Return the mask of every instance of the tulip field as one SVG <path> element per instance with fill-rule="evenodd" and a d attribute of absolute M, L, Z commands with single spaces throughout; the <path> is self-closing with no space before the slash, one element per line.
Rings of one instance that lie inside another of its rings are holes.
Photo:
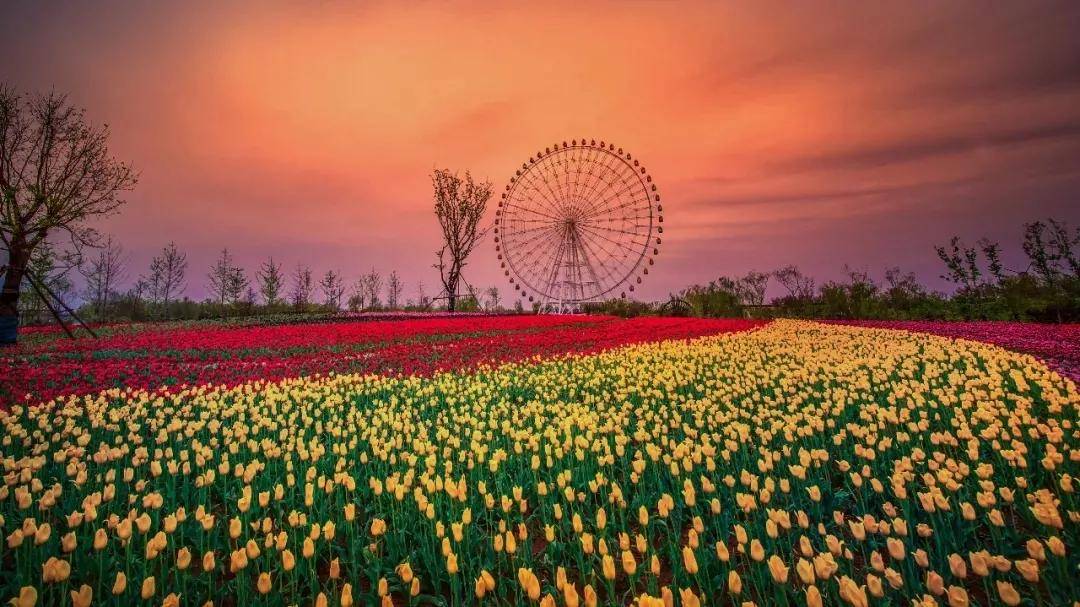
<path fill-rule="evenodd" d="M 542 605 L 546 606 L 849 605 L 1073 605 L 1080 601 L 1080 394 L 1073 380 L 1035 356 L 960 336 L 811 322 L 570 316 L 515 316 L 270 326 L 174 326 L 108 330 L 100 340 L 67 341 L 42 334 L 0 357 L 0 454 L 5 482 L 0 487 L 0 599 L 19 607 L 38 605 Z"/>
<path fill-rule="evenodd" d="M 625 344 L 666 339 L 687 338 L 760 326 L 759 321 L 664 318 L 641 318 L 626 320 L 595 316 L 528 316 L 483 316 L 397 321 L 238 326 L 218 323 L 156 323 L 103 327 L 100 339 L 67 340 L 57 328 L 32 334 L 13 356 L 0 356 L 0 402 L 37 402 L 50 398 L 114 388 L 150 389 L 210 383 L 231 385 L 257 379 L 270 380 L 329 373 L 429 374 L 433 372 L 570 352 L 587 353 Z"/>
<path fill-rule="evenodd" d="M 1074 381 L 1080 381 L 1080 324 L 1046 324 L 1036 325 L 1031 323 L 990 321 L 971 322 L 893 321 L 858 321 L 847 323 L 866 327 L 899 329 L 990 343 L 1035 356 Z"/>

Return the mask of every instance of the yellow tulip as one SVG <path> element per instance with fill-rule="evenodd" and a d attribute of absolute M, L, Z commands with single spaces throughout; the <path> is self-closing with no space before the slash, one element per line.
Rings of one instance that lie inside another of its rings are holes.
<path fill-rule="evenodd" d="M 610 555 L 604 555 L 602 558 L 602 570 L 604 578 L 608 580 L 614 580 L 616 576 L 614 561 Z"/>
<path fill-rule="evenodd" d="M 969 601 L 966 590 L 960 586 L 950 585 L 947 590 L 947 595 L 949 607 L 968 607 Z"/>
<path fill-rule="evenodd" d="M 684 546 L 682 550 L 683 565 L 686 572 L 692 575 L 696 574 L 698 571 L 698 565 L 695 553 L 688 546 Z"/>
<path fill-rule="evenodd" d="M 530 600 L 537 601 L 540 597 L 541 591 L 539 581 L 533 573 L 531 569 L 523 568 L 518 568 L 518 579 L 521 586 L 526 592 Z"/>
<path fill-rule="evenodd" d="M 700 607 L 701 603 L 699 599 L 690 588 L 680 589 L 681 606 L 685 607 Z"/>
<path fill-rule="evenodd" d="M 74 532 L 69 532 L 62 537 L 61 544 L 61 550 L 65 553 L 69 553 L 75 550 L 77 543 L 76 537 Z"/>
<path fill-rule="evenodd" d="M 1020 604 L 1021 600 L 1020 596 L 1011 583 L 998 580 L 996 583 L 998 594 L 1003 603 L 1011 607 L 1015 607 L 1016 605 Z"/>
<path fill-rule="evenodd" d="M 40 545 L 48 541 L 51 535 L 51 527 L 48 523 L 44 523 L 40 526 L 39 526 L 34 534 L 34 541 L 35 545 Z"/>
<path fill-rule="evenodd" d="M 759 562 L 764 560 L 765 554 L 764 549 L 760 541 L 755 539 L 750 542 L 750 555 L 753 560 Z"/>
<path fill-rule="evenodd" d="M 956 577 L 962 579 L 967 576 L 967 568 L 966 563 L 960 555 L 954 553 L 949 555 L 948 559 L 951 573 Z"/>
<path fill-rule="evenodd" d="M 95 532 L 93 544 L 94 551 L 99 551 L 103 549 L 107 546 L 108 542 L 108 536 L 104 529 L 99 529 Z"/>
<path fill-rule="evenodd" d="M 382 519 L 376 518 L 372 520 L 370 527 L 370 531 L 371 535 L 375 536 L 379 536 L 383 535 L 386 531 L 386 524 Z"/>
<path fill-rule="evenodd" d="M 32 586 L 25 586 L 20 589 L 18 597 L 11 599 L 10 604 L 14 607 L 34 607 L 38 598 L 38 592 L 36 588 Z"/>
<path fill-rule="evenodd" d="M 729 570 L 727 585 L 729 592 L 736 595 L 741 594 L 742 586 L 742 582 L 738 573 L 734 570 Z"/>
<path fill-rule="evenodd" d="M 810 585 L 814 583 L 816 578 L 814 571 L 814 568 L 810 561 L 809 561 L 801 557 L 797 562 L 795 567 L 797 575 L 804 585 Z"/>
<path fill-rule="evenodd" d="M 585 603 L 585 607 L 596 607 L 598 600 L 597 594 L 591 585 L 586 585 L 583 590 L 583 592 Z"/>

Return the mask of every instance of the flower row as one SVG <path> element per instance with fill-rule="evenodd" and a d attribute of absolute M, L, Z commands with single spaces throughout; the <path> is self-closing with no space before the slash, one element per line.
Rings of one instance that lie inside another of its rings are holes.
<path fill-rule="evenodd" d="M 193 388 L 166 395 L 118 392 L 2 412 L 0 527 L 5 538 L 0 598 L 17 604 L 149 604 L 338 605 L 383 604 L 695 605 L 721 603 L 810 605 L 927 604 L 1070 604 L 1079 598 L 1080 507 L 1075 478 L 1080 472 L 1080 396 L 1075 385 L 1032 359 L 988 345 L 901 332 L 779 321 L 754 331 L 656 343 L 423 378 L 351 374 Z"/>
<path fill-rule="evenodd" d="M 537 315 L 368 322 L 347 322 L 249 327 L 186 328 L 115 335 L 103 339 L 53 342 L 51 348 L 25 348 L 0 361 L 0 402 L 37 402 L 59 396 L 90 393 L 105 389 L 149 389 L 208 383 L 231 384 L 257 379 L 271 380 L 316 374 L 369 372 L 389 374 L 419 374 L 566 353 L 584 353 L 642 341 L 688 338 L 749 329 L 763 324 L 758 321 L 654 318 L 624 320 L 607 317 Z"/>

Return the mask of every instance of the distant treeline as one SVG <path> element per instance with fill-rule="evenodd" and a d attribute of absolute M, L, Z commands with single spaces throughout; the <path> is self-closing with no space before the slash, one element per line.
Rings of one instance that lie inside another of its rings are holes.
<path fill-rule="evenodd" d="M 845 266 L 845 278 L 819 284 L 793 264 L 770 272 L 751 271 L 740 277 L 720 277 L 704 285 L 691 285 L 662 302 L 622 300 L 586 304 L 583 311 L 623 316 L 660 315 L 715 317 L 783 317 L 848 319 L 1025 320 L 1045 322 L 1080 322 L 1080 228 L 1072 229 L 1065 222 L 1052 219 L 1024 224 L 1021 246 L 1028 265 L 1010 270 L 1002 262 L 998 243 L 983 239 L 971 247 L 956 238 L 934 249 L 943 266 L 943 278 L 955 286 L 952 294 L 930 291 L 913 274 L 894 267 L 885 269 L 882 282 L 874 280 L 867 271 Z M 398 310 L 419 311 L 446 308 L 445 298 L 428 296 L 421 282 L 413 291 L 414 297 L 405 298 L 403 283 L 394 270 L 384 275 L 373 268 L 348 285 L 337 271 L 328 270 L 319 277 L 302 263 L 286 274 L 281 263 L 268 258 L 250 276 L 225 249 L 204 276 L 207 298 L 199 302 L 184 295 L 188 285 L 187 255 L 171 242 L 154 256 L 145 272 L 129 281 L 127 259 L 120 245 L 109 239 L 90 256 L 78 257 L 56 253 L 45 243 L 32 258 L 30 268 L 52 292 L 69 302 L 78 302 L 77 313 L 86 320 L 100 322 L 229 318 L 262 315 Z M 457 302 L 457 311 L 506 310 L 496 286 L 481 290 L 468 286 Z M 20 305 L 23 325 L 53 321 L 41 298 L 28 287 Z M 77 292 L 70 277 L 81 273 L 85 288 Z M 767 301 L 766 293 L 772 283 L 784 293 Z M 512 310 L 523 312 L 520 300 L 513 302 Z"/>
<path fill-rule="evenodd" d="M 751 272 L 739 278 L 721 277 L 705 285 L 693 285 L 673 294 L 667 302 L 649 303 L 620 300 L 586 305 L 589 312 L 631 316 L 658 314 L 711 317 L 753 316 L 840 319 L 1021 320 L 1047 322 L 1080 322 L 1080 227 L 1072 231 L 1065 222 L 1052 219 L 1024 224 L 1022 246 L 1028 265 L 1019 269 L 1006 269 L 1001 260 L 999 244 L 985 239 L 970 247 L 954 236 L 948 244 L 934 248 L 945 269 L 941 277 L 956 287 L 951 296 L 926 289 L 914 275 L 893 267 L 885 269 L 883 282 L 875 281 L 866 271 L 845 267 L 845 279 L 818 284 L 794 265 L 769 272 Z M 785 291 L 783 295 L 766 302 L 766 290 L 773 280 Z"/>
<path fill-rule="evenodd" d="M 167 244 L 151 261 L 145 272 L 129 280 L 129 263 L 121 246 L 110 238 L 89 255 L 75 255 L 69 252 L 57 252 L 47 243 L 42 244 L 31 259 L 30 270 L 52 294 L 75 309 L 81 319 L 92 322 L 116 322 L 158 320 L 189 320 L 256 316 L 322 314 L 342 312 L 423 311 L 445 308 L 445 297 L 430 297 L 422 283 L 417 283 L 413 297 L 406 297 L 404 284 L 395 270 L 385 274 L 373 268 L 348 284 L 338 271 L 329 270 L 317 277 L 307 265 L 299 264 L 287 274 L 281 263 L 269 257 L 251 275 L 236 262 L 228 249 L 224 249 L 205 275 L 205 291 L 210 295 L 201 301 L 186 296 L 189 279 L 187 255 L 173 243 Z M 456 302 L 457 311 L 466 312 L 503 310 L 497 287 L 480 290 L 467 286 Z M 21 323 L 25 325 L 56 322 L 45 301 L 30 283 L 19 303 Z M 83 277 L 84 289 L 76 289 L 73 280 L 75 273 Z"/>

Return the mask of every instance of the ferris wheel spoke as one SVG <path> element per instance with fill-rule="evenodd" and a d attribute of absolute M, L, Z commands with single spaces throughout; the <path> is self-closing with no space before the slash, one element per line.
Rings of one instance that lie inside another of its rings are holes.
<path fill-rule="evenodd" d="M 593 149 L 590 153 L 592 154 L 588 174 L 589 176 L 584 185 L 583 192 L 589 194 L 590 199 L 594 197 L 595 193 L 595 189 L 598 181 L 602 181 L 602 175 L 610 170 L 606 162 L 608 154 L 603 153 L 597 149 Z"/>
<path fill-rule="evenodd" d="M 566 215 L 566 194 L 563 190 L 562 183 L 559 176 L 560 175 L 559 166 L 561 162 L 552 161 L 550 156 L 546 161 L 546 165 L 549 170 L 548 174 L 551 178 L 544 181 L 552 197 L 556 202 L 559 214 Z M 556 188 L 552 189 L 552 184 L 555 184 Z"/>
<path fill-rule="evenodd" d="M 571 246 L 571 258 L 573 262 L 567 264 L 566 278 L 568 282 L 572 282 L 572 287 L 576 288 L 578 297 L 583 300 L 589 298 L 586 294 L 586 272 L 591 279 L 593 284 L 598 284 L 598 278 L 589 258 L 583 247 L 583 242 L 577 229 L 571 228 L 570 238 Z M 589 289 L 590 294 L 594 289 Z"/>
<path fill-rule="evenodd" d="M 520 258 L 526 265 L 523 271 L 528 271 L 536 267 L 537 261 L 548 256 L 550 251 L 553 246 L 557 245 L 560 237 L 557 233 L 552 232 L 538 235 L 520 244 L 522 253 Z"/>
<path fill-rule="evenodd" d="M 543 233 L 554 229 L 554 226 L 549 224 L 545 224 L 539 226 L 519 229 L 515 229 L 511 231 L 504 231 L 503 236 L 505 240 L 518 239 L 524 237 L 529 238 L 537 233 Z"/>
<path fill-rule="evenodd" d="M 625 261 L 627 257 L 626 253 L 620 250 L 619 244 L 617 241 L 602 238 L 598 238 L 594 235 L 591 241 L 591 245 L 603 252 L 610 263 L 604 265 L 612 273 L 623 270 L 625 266 Z"/>
<path fill-rule="evenodd" d="M 594 252 L 586 239 L 580 239 L 578 243 L 586 257 L 594 258 L 603 272 L 602 278 L 590 262 L 589 268 L 596 282 L 597 292 L 592 295 L 597 296 L 611 289 L 606 286 L 606 281 L 612 278 L 613 273 L 613 269 L 606 266 L 602 258 Z"/>
<path fill-rule="evenodd" d="M 642 204 L 647 204 L 647 195 L 641 190 L 634 187 L 634 184 L 623 184 L 622 188 L 617 190 L 610 188 L 606 189 L 603 193 L 598 195 L 596 200 L 585 215 L 586 218 L 610 211 L 614 208 L 618 208 L 619 204 L 632 204 L 638 202 L 643 197 L 645 202 Z M 624 203 L 619 203 L 624 198 L 629 199 Z M 611 207 L 612 203 L 616 203 L 616 207 Z"/>
<path fill-rule="evenodd" d="M 554 236 L 555 232 L 553 228 L 546 228 L 525 234 L 520 232 L 512 233 L 504 236 L 504 244 L 514 247 L 520 247 L 521 252 L 529 252 L 528 248 L 539 242 Z"/>
<path fill-rule="evenodd" d="M 543 199 L 543 206 L 554 215 L 562 214 L 558 203 L 559 197 L 550 189 L 550 184 L 546 178 L 545 167 L 540 164 L 533 164 L 538 173 L 532 173 L 528 168 L 521 176 L 520 184 L 523 180 L 528 180 L 526 186 L 523 192 L 523 197 L 530 188 L 535 191 L 537 195 Z"/>
<path fill-rule="evenodd" d="M 587 216 L 595 212 L 598 202 L 604 200 L 608 191 L 612 188 L 611 181 L 622 181 L 617 171 L 617 167 L 608 164 L 607 157 L 604 162 L 599 165 L 599 170 L 594 181 L 590 187 L 589 203 L 584 210 L 584 215 Z M 617 158 L 615 162 L 620 162 Z"/>
<path fill-rule="evenodd" d="M 643 255 L 647 243 L 642 243 L 634 241 L 631 241 L 632 243 L 640 246 L 640 249 L 636 249 L 620 241 L 614 240 L 597 232 L 586 226 L 582 226 L 586 231 L 590 231 L 593 235 L 627 250 L 635 254 Z"/>
<path fill-rule="evenodd" d="M 537 234 L 519 243 L 515 243 L 515 246 L 520 246 L 522 253 L 522 259 L 527 260 L 539 255 L 541 251 L 541 247 L 550 246 L 559 236 L 553 231 L 549 231 Z"/>
<path fill-rule="evenodd" d="M 581 149 L 575 150 L 575 157 L 578 161 L 574 173 L 574 180 L 569 193 L 570 198 L 575 216 L 580 210 L 582 187 L 586 173 L 582 167 L 590 167 L 593 161 L 591 149 Z"/>
<path fill-rule="evenodd" d="M 536 215 L 543 217 L 554 223 L 561 223 L 563 219 L 550 214 L 539 211 L 534 208 L 530 208 L 518 205 L 508 204 L 506 206 L 519 209 L 524 213 Z"/>
<path fill-rule="evenodd" d="M 528 186 L 535 191 L 537 195 L 543 199 L 544 207 L 554 214 L 559 215 L 560 211 L 557 198 L 547 185 L 545 180 L 541 179 L 538 182 L 536 177 L 532 176 L 527 172 L 522 177 L 528 176 Z M 540 185 L 544 185 L 548 192 L 546 194 Z"/>
<path fill-rule="evenodd" d="M 517 182 L 522 186 L 520 189 L 520 198 L 513 198 L 513 194 L 517 193 L 515 190 L 507 200 L 515 200 L 519 202 L 532 202 L 536 208 L 545 210 L 554 215 L 559 215 L 559 209 L 557 203 L 549 198 L 536 182 L 530 177 L 527 183 L 523 181 Z M 534 191 L 535 195 L 531 194 L 530 190 Z"/>
<path fill-rule="evenodd" d="M 602 214 L 610 214 L 630 208 L 641 210 L 650 207 L 647 196 L 644 199 L 637 197 L 641 194 L 637 194 L 623 202 L 619 202 L 623 193 L 620 192 L 610 198 L 605 200 L 600 203 L 595 211 L 588 214 L 583 218 L 587 220 Z M 613 207 L 610 203 L 616 203 Z"/>
<path fill-rule="evenodd" d="M 599 224 L 593 223 L 583 223 L 583 224 L 595 229 L 599 229 L 607 231 L 629 235 L 636 237 L 640 237 L 643 236 L 647 238 L 649 236 L 640 232 L 634 232 L 613 228 Z M 648 226 L 640 226 L 636 225 L 635 227 L 640 227 L 648 229 Z"/>
<path fill-rule="evenodd" d="M 546 274 L 548 277 L 543 289 L 544 291 L 543 295 L 550 297 L 554 296 L 554 288 L 558 281 L 558 271 L 561 264 L 566 242 L 564 238 L 560 238 L 557 247 L 555 254 L 552 258 L 550 265 L 541 276 Z"/>
<path fill-rule="evenodd" d="M 595 236 L 589 235 L 586 230 L 582 230 L 585 236 L 581 240 L 588 248 L 591 254 L 598 262 L 608 275 L 613 272 L 621 266 L 621 260 L 626 256 L 615 248 L 609 247 L 610 242 L 605 242 Z"/>

